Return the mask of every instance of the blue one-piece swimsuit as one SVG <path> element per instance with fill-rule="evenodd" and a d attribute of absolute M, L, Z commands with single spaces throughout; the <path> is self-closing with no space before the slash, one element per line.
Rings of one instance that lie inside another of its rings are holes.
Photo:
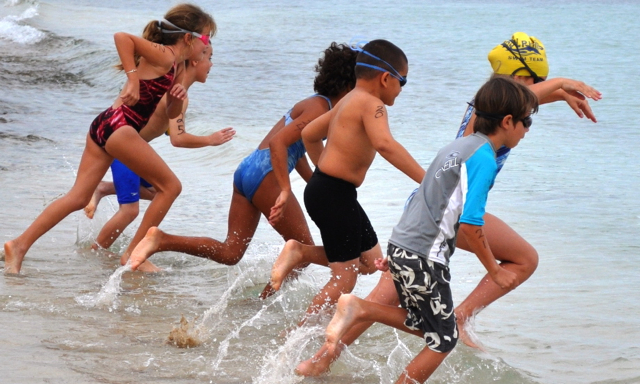
<path fill-rule="evenodd" d="M 271 160 L 269 147 L 264 149 L 257 149 L 244 159 L 237 168 L 234 174 L 234 186 L 239 192 L 251 202 L 253 197 L 266 175 L 273 170 Z M 300 158 L 304 156 L 306 152 L 302 139 L 300 139 L 287 148 L 288 154 L 288 172 L 291 173 Z M 292 108 L 284 115 L 285 121 L 285 126 L 289 125 L 293 120 L 291 117 Z M 322 97 L 328 102 L 330 110 L 332 107 L 331 101 L 327 97 L 317 94 L 310 97 Z"/>

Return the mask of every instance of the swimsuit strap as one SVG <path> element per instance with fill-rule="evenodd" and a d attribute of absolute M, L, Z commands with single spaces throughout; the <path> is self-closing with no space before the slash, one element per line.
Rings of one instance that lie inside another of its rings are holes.
<path fill-rule="evenodd" d="M 331 100 L 327 97 L 323 95 L 319 94 L 316 94 L 311 97 L 320 97 L 324 99 L 328 102 L 329 106 L 329 110 L 333 109 L 332 108 L 332 104 Z"/>

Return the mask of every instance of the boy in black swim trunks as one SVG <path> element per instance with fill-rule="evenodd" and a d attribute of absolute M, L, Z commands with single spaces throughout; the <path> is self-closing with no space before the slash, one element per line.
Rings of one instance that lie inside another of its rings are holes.
<path fill-rule="evenodd" d="M 400 143 L 394 140 L 389 129 L 386 105 L 392 106 L 405 83 L 408 70 L 408 61 L 402 50 L 386 40 L 373 40 L 361 48 L 356 61 L 356 86 L 331 110 L 309 124 L 302 132 L 302 137 L 310 158 L 317 167 L 305 190 L 304 199 L 308 213 L 320 230 L 324 247 L 304 245 L 292 240 L 288 241 L 272 268 L 271 281 L 274 289 L 279 289 L 285 277 L 295 266 L 305 263 L 312 263 L 328 266 L 331 270 L 331 279 L 313 300 L 300 324 L 304 323 L 310 315 L 316 313 L 322 308 L 336 303 L 341 294 L 351 292 L 355 286 L 358 273 L 369 274 L 376 271 L 374 260 L 383 257 L 377 237 L 366 214 L 358 202 L 356 188 L 361 185 L 377 152 L 393 165 L 418 183 L 422 180 L 425 171 Z M 327 138 L 326 148 L 322 143 Z"/>

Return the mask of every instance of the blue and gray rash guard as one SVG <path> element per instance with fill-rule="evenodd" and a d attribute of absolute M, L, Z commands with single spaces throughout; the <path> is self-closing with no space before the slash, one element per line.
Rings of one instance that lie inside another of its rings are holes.
<path fill-rule="evenodd" d="M 444 265 L 448 265 L 450 257 L 454 252 L 457 233 L 460 223 L 482 226 L 488 193 L 495 180 L 497 172 L 494 146 L 485 134 L 475 133 L 457 140 L 440 150 L 428 169 L 417 191 L 408 201 L 399 223 L 394 227 L 389 242 L 396 246 Z"/>

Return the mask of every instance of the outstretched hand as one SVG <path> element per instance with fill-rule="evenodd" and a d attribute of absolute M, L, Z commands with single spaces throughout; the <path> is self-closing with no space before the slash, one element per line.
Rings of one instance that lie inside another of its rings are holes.
<path fill-rule="evenodd" d="M 584 97 L 592 99 L 595 101 L 601 100 L 602 96 L 601 92 L 590 86 L 581 81 L 574 80 L 570 79 L 564 79 L 562 85 L 562 89 L 573 96 L 584 99 Z"/>
<path fill-rule="evenodd" d="M 225 143 L 231 140 L 237 132 L 231 127 L 228 127 L 209 135 L 210 145 L 213 146 L 217 146 Z"/>
<path fill-rule="evenodd" d="M 287 191 L 283 190 L 280 193 L 274 205 L 271 209 L 270 214 L 268 219 L 269 223 L 273 226 L 279 222 L 283 218 L 285 209 L 290 195 L 291 191 Z"/>
<path fill-rule="evenodd" d="M 590 107 L 589 103 L 584 96 L 578 93 L 579 96 L 575 96 L 574 94 L 566 93 L 565 100 L 571 109 L 573 109 L 580 118 L 586 117 L 595 123 L 598 122 Z"/>

